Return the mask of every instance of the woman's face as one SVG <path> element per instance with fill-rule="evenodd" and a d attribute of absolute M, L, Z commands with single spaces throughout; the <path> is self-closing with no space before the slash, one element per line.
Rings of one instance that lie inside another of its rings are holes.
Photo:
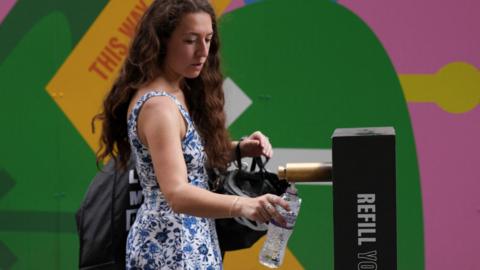
<path fill-rule="evenodd" d="M 166 72 L 175 76 L 190 78 L 198 77 L 208 56 L 211 41 L 213 34 L 211 17 L 208 13 L 202 12 L 197 13 L 189 13 L 183 16 L 179 24 L 173 32 L 167 44 L 167 52 L 163 68 Z"/>

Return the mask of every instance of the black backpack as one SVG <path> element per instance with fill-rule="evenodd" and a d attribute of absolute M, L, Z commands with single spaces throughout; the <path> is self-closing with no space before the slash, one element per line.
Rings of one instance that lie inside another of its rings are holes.
<path fill-rule="evenodd" d="M 95 176 L 90 184 L 79 209 L 76 214 L 77 229 L 80 241 L 79 268 L 81 270 L 125 269 L 125 258 L 126 242 L 128 231 L 135 220 L 137 211 L 143 200 L 142 189 L 138 181 L 138 177 L 134 168 L 134 160 L 130 160 L 125 171 L 121 171 L 115 168 L 115 163 L 112 158 Z"/>

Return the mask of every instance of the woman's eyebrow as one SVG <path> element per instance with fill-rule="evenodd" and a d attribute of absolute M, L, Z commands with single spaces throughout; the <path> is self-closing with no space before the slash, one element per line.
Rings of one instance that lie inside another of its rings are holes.
<path fill-rule="evenodd" d="M 203 34 L 196 32 L 188 32 L 183 35 L 189 35 L 200 36 Z M 215 33 L 211 32 L 209 33 L 207 33 L 206 36 L 211 36 Z"/>

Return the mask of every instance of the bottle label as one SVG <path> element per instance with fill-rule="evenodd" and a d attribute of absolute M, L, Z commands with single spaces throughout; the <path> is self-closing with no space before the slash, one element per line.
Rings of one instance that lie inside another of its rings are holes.
<path fill-rule="evenodd" d="M 280 224 L 279 224 L 274 220 L 269 221 L 276 226 L 280 227 L 285 229 L 292 230 L 294 227 L 296 219 L 296 215 L 293 212 L 283 213 L 283 218 L 285 219 L 286 223 L 286 225 L 284 226 Z"/>

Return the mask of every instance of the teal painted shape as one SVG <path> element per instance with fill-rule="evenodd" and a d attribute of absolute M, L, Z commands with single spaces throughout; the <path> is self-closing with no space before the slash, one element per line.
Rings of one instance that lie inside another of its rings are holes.
<path fill-rule="evenodd" d="M 15 181 L 15 186 L 0 199 L 0 219 L 2 223 L 0 230 L 0 239 L 17 259 L 12 269 L 76 269 L 78 262 L 78 242 L 73 217 L 83 197 L 85 190 L 96 171 L 94 154 L 78 132 L 46 91 L 46 86 L 70 52 L 73 44 L 68 19 L 60 12 L 53 12 L 39 20 L 19 41 L 17 45 L 0 65 L 0 80 L 1 84 L 0 99 L 2 131 L 0 135 L 0 148 L 3 152 L 0 156 L 0 168 L 4 168 Z"/>
<path fill-rule="evenodd" d="M 22 0 L 17 2 L 13 8 L 0 26 L 0 60 L 1 64 L 7 56 L 28 31 L 44 17 L 53 12 L 62 12 L 67 19 L 64 23 L 70 28 L 71 34 L 71 40 L 72 44 L 76 44 L 88 29 L 109 0 L 87 1 L 44 0 L 41 1 L 33 0 Z"/>
<path fill-rule="evenodd" d="M 225 72 L 254 102 L 230 127 L 231 134 L 236 138 L 256 130 L 261 130 L 268 134 L 274 147 L 283 148 L 331 148 L 331 136 L 335 128 L 356 127 L 393 126 L 397 134 L 397 167 L 398 269 L 411 270 L 424 269 L 422 206 L 416 152 L 410 119 L 398 77 L 385 50 L 369 27 L 354 14 L 343 7 L 330 1 L 306 0 L 295 2 L 284 0 L 264 1 L 241 8 L 225 15 L 221 19 L 220 29 L 222 41 L 223 67 Z M 304 197 L 304 207 L 289 246 L 305 269 L 333 269 L 333 231 L 331 187 L 320 187 L 302 186 L 299 194 Z"/>

